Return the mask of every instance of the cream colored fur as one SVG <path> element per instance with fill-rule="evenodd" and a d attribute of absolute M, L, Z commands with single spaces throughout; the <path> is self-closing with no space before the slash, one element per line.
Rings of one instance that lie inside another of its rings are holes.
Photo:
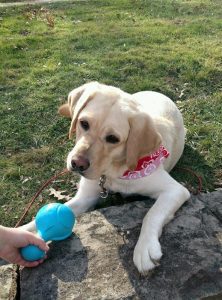
<path fill-rule="evenodd" d="M 71 124 L 69 134 L 71 138 L 76 131 L 76 144 L 69 154 L 67 160 L 67 167 L 72 171 L 72 160 L 78 161 L 81 156 L 89 161 L 90 165 L 82 174 L 78 191 L 75 197 L 66 204 L 78 215 L 86 211 L 95 205 L 99 197 L 100 190 L 98 183 L 101 175 L 106 175 L 107 179 L 105 187 L 110 190 L 124 194 L 137 194 L 149 196 L 157 200 L 144 218 L 139 238 L 134 251 L 133 261 L 140 273 L 145 273 L 155 267 L 162 255 L 159 239 L 164 225 L 171 219 L 179 208 L 190 196 L 188 190 L 173 179 L 168 173 L 175 165 L 183 152 L 185 135 L 183 120 L 181 114 L 174 103 L 167 97 L 159 93 L 144 91 L 132 95 L 124 92 L 120 89 L 95 82 L 91 82 L 73 90 L 69 95 L 67 103 L 60 107 L 60 113 L 71 118 Z M 135 168 L 138 159 L 145 155 L 150 154 L 159 148 L 161 143 L 171 154 L 159 168 L 149 176 L 139 179 L 127 181 L 118 178 L 127 170 Z M 115 144 L 108 143 L 105 138 L 109 135 L 115 135 L 120 141 Z M 81 121 L 87 121 L 90 129 L 84 130 L 81 125 Z M 34 223 L 25 226 L 30 230 Z"/>

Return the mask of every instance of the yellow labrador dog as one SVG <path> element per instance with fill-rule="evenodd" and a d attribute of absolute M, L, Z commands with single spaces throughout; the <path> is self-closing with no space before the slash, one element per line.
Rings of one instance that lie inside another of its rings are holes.
<path fill-rule="evenodd" d="M 188 190 L 172 178 L 168 173 L 175 165 L 183 152 L 185 135 L 183 120 L 181 114 L 176 106 L 168 97 L 156 92 L 144 91 L 131 95 L 117 88 L 95 82 L 91 82 L 77 88 L 70 92 L 67 103 L 61 106 L 59 110 L 60 114 L 71 118 L 71 124 L 69 132 L 70 139 L 76 132 L 76 144 L 68 155 L 67 162 L 67 169 L 80 173 L 81 177 L 78 191 L 75 197 L 66 203 L 78 215 L 86 211 L 95 205 L 100 196 L 101 190 L 119 192 L 126 195 L 131 194 L 137 194 L 149 196 L 157 200 L 144 218 L 139 238 L 134 251 L 133 260 L 139 272 L 144 273 L 154 268 L 162 255 L 159 239 L 163 226 L 173 218 L 174 214 L 190 196 Z"/>

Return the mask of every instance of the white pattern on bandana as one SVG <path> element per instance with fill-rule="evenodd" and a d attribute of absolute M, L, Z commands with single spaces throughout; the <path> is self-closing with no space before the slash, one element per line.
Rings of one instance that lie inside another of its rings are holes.
<path fill-rule="evenodd" d="M 165 147 L 161 145 L 159 149 L 155 152 L 149 156 L 144 157 L 140 159 L 139 160 L 136 169 L 133 171 L 128 170 L 124 172 L 123 176 L 120 177 L 120 179 L 128 180 L 133 179 L 138 179 L 152 174 L 159 166 L 169 155 L 169 153 Z"/>

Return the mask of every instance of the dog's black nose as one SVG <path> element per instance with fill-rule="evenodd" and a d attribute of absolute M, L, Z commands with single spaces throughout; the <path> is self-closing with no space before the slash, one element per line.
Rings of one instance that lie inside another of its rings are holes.
<path fill-rule="evenodd" d="M 90 165 L 90 164 L 89 160 L 81 156 L 80 156 L 76 159 L 72 159 L 71 162 L 72 169 L 75 171 L 79 171 L 80 173 L 88 169 Z"/>

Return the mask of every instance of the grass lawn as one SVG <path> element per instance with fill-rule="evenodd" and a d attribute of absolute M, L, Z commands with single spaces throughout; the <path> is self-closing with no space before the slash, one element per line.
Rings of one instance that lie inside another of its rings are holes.
<path fill-rule="evenodd" d="M 197 0 L 193 1 L 171 0 L 133 0 L 89 0 L 11 8 L 0 8 L 0 59 L 2 69 L 0 75 L 0 208 L 0 216 L 1 224 L 14 226 L 30 199 L 41 184 L 55 173 L 65 167 L 65 158 L 73 143 L 67 139 L 69 121 L 57 115 L 57 107 L 65 101 L 70 90 L 88 81 L 96 80 L 119 87 L 131 93 L 143 90 L 155 90 L 163 93 L 175 100 L 183 113 L 188 131 L 184 154 L 178 165 L 182 167 L 190 168 L 202 177 L 204 191 L 211 191 L 222 184 L 222 86 L 222 53 L 221 49 L 222 31 L 222 19 L 221 0 Z M 67 176 L 58 180 L 53 184 L 54 189 L 65 190 L 69 194 L 74 194 L 76 176 Z M 198 187 L 196 178 L 181 169 L 172 171 L 175 178 L 190 187 Z M 38 204 L 34 206 L 26 220 L 27 221 L 35 214 L 39 206 L 49 201 L 58 201 L 46 190 Z M 117 198 L 109 200 L 111 204 Z"/>

